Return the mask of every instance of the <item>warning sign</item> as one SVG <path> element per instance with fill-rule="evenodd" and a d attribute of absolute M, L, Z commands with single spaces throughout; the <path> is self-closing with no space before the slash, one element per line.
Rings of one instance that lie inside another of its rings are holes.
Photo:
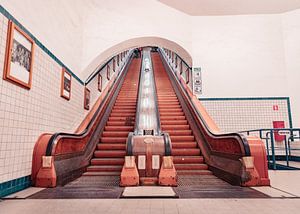
<path fill-rule="evenodd" d="M 202 82 L 201 71 L 201 67 L 194 67 L 193 70 L 193 75 L 194 73 L 193 79 L 194 85 L 193 89 L 194 89 L 193 91 L 196 96 L 201 95 L 202 93 Z"/>

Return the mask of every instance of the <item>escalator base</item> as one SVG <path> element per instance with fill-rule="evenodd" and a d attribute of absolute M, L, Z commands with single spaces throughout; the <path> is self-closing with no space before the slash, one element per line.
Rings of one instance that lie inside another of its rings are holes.
<path fill-rule="evenodd" d="M 116 198 L 120 198 L 124 188 L 119 187 L 119 176 L 83 176 L 75 180 L 64 186 L 59 186 L 55 188 L 48 188 L 33 195 L 28 198 L 35 199 L 68 199 L 75 198 L 79 199 L 88 198 L 108 198 L 112 199 Z"/>
<path fill-rule="evenodd" d="M 201 175 L 203 176 L 195 175 L 188 175 L 186 176 L 179 176 L 178 183 L 178 187 L 173 188 L 179 198 L 268 198 L 269 196 L 262 193 L 253 189 L 248 187 L 234 186 L 218 178 L 213 175 Z"/>
<path fill-rule="evenodd" d="M 171 197 L 180 198 L 267 198 L 270 197 L 260 192 L 248 187 L 233 186 L 221 180 L 213 175 L 187 175 L 185 176 L 179 176 L 178 181 L 178 187 L 172 187 L 175 194 Z M 32 199 L 67 199 L 76 198 L 80 199 L 87 198 L 108 198 L 113 199 L 120 198 L 124 198 L 123 193 L 125 188 L 119 187 L 119 176 L 83 176 L 64 186 L 60 186 L 55 188 L 49 188 L 41 191 L 29 197 Z M 146 198 L 161 198 L 158 194 L 157 196 L 154 195 Z M 143 195 L 132 197 L 133 198 L 145 198 Z"/>

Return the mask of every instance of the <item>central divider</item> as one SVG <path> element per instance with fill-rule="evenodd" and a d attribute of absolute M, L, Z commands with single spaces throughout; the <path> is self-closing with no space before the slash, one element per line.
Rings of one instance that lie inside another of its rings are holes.
<path fill-rule="evenodd" d="M 142 58 L 141 74 L 140 79 L 138 103 L 137 108 L 136 122 L 134 134 L 137 135 L 152 135 L 157 136 L 161 134 L 160 125 L 160 120 L 156 103 L 157 97 L 156 99 L 156 94 L 154 78 L 151 56 L 150 52 L 151 48 L 144 48 Z"/>
<path fill-rule="evenodd" d="M 140 77 L 137 107 L 135 125 L 135 130 L 129 134 L 127 139 L 125 163 L 122 169 L 120 186 L 150 185 L 158 185 L 177 186 L 177 176 L 171 155 L 171 144 L 169 134 L 161 132 L 160 123 L 160 117 L 158 109 L 156 88 L 152 63 L 150 46 L 143 48 L 141 72 Z"/>

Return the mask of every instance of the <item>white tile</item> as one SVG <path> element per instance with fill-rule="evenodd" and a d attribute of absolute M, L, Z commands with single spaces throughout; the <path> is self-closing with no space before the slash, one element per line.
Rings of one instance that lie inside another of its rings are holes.
<path fill-rule="evenodd" d="M 41 134 L 45 132 L 73 132 L 82 121 L 89 111 L 83 110 L 83 86 L 74 78 L 72 78 L 72 89 L 71 100 L 68 101 L 60 97 L 61 67 L 41 49 L 35 45 L 34 63 L 33 68 L 33 79 L 32 88 L 29 90 L 24 89 L 0 78 L 0 127 L 1 139 L 0 144 L 7 143 L 20 150 L 20 152 L 12 149 L 12 153 L 4 153 L 0 150 L 0 158 L 4 159 L 4 163 L 7 168 L 0 167 L 0 171 L 6 174 L 0 177 L 0 183 L 20 177 L 29 175 L 31 170 L 31 161 L 33 148 L 36 141 Z M 0 67 L 3 67 L 4 57 L 6 45 L 7 19 L 0 13 L 0 19 L 6 20 L 0 23 Z M 93 105 L 100 94 L 97 89 L 97 77 L 88 86 L 91 92 L 91 106 Z M 16 167 L 16 173 L 9 173 L 9 169 Z M 0 69 L 0 76 L 3 76 L 3 69 Z M 14 166 L 15 163 L 21 163 L 17 166 Z M 18 146 L 25 144 L 27 146 Z M 104 85 L 108 85 L 106 81 Z"/>

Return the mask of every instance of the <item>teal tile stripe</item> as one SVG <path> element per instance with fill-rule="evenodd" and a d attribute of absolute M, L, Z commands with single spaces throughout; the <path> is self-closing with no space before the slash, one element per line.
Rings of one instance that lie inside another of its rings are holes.
<path fill-rule="evenodd" d="M 237 97 L 235 98 L 199 98 L 199 100 L 208 101 L 222 101 L 239 100 L 287 100 L 290 98 L 288 97 Z"/>
<path fill-rule="evenodd" d="M 290 128 L 293 128 L 292 115 L 291 111 L 290 98 L 288 97 L 237 97 L 235 98 L 199 98 L 200 101 L 231 101 L 248 100 L 286 100 L 287 104 L 288 112 L 289 124 Z"/>
<path fill-rule="evenodd" d="M 12 180 L 1 183 L 0 184 L 0 198 L 24 189 L 30 186 L 31 186 L 31 178 L 30 174 L 29 176 L 26 176 Z"/>
<path fill-rule="evenodd" d="M 32 38 L 36 45 L 38 46 L 47 54 L 56 62 L 61 66 L 65 68 L 80 84 L 84 85 L 84 82 L 74 73 L 61 61 L 48 49 L 34 36 L 17 20 L 1 5 L 0 6 L 0 11 L 4 16 L 10 20 L 11 20 L 21 29 L 28 35 Z"/>

